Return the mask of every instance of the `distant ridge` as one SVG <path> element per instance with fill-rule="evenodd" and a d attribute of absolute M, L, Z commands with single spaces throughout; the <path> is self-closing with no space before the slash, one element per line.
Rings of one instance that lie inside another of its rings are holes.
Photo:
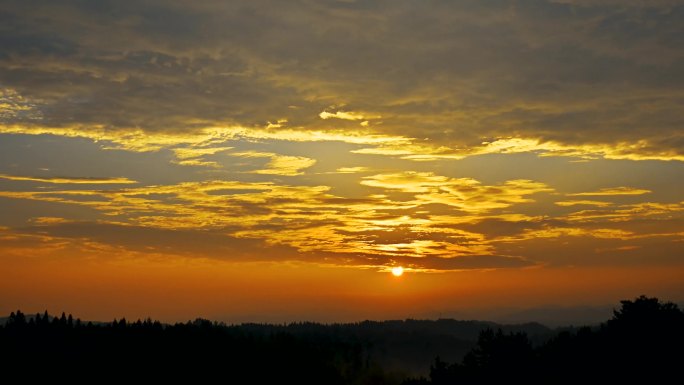
<path fill-rule="evenodd" d="M 684 314 L 675 304 L 641 296 L 632 301 L 624 300 L 611 318 L 594 327 L 551 329 L 538 323 L 509 325 L 483 321 L 445 319 L 431 320 L 412 319 L 331 324 L 300 322 L 279 325 L 252 323 L 229 325 L 200 318 L 183 323 L 165 324 L 150 319 L 131 321 L 123 319 L 95 324 L 62 313 L 58 318 L 45 313 L 28 316 L 19 311 L 12 313 L 0 330 L 0 366 L 14 369 L 18 365 L 49 365 L 54 370 L 68 371 L 72 376 L 91 376 L 104 371 L 120 373 L 122 381 L 141 370 L 152 378 L 161 374 L 166 379 L 174 379 L 181 375 L 189 379 L 201 375 L 209 377 L 230 373 L 237 382 L 248 379 L 247 383 L 275 383 L 286 377 L 299 384 L 361 384 L 450 385 L 480 378 L 476 383 L 574 383 L 597 371 L 607 376 L 621 375 L 628 379 L 632 369 L 644 374 L 664 373 L 659 368 L 663 367 L 673 370 L 681 361 L 681 353 L 670 354 L 684 344 Z"/>
<path fill-rule="evenodd" d="M 227 324 L 205 320 L 200 321 L 259 336 L 264 336 L 284 333 L 305 338 L 313 336 L 331 336 L 342 341 L 351 343 L 362 342 L 367 344 L 369 356 L 386 368 L 392 370 L 400 370 L 412 375 L 426 375 L 435 356 L 439 356 L 450 361 L 459 361 L 474 346 L 480 333 L 487 329 L 500 329 L 508 333 L 526 333 L 532 341 L 543 341 L 553 335 L 553 330 L 541 324 L 533 322 L 518 324 L 504 324 L 488 321 L 444 319 L 432 320 L 407 319 L 400 320 L 372 321 L 368 320 L 359 322 L 326 324 L 313 322 L 296 322 L 284 324 L 255 323 Z M 114 322 L 91 321 L 95 325 L 110 325 Z M 35 318 L 35 314 L 26 314 L 27 322 Z M 0 324 L 4 324 L 9 317 L 1 317 Z M 171 327 L 171 324 L 161 324 L 165 327 Z M 90 321 L 81 321 L 84 325 Z M 50 315 L 51 320 L 56 316 Z"/>

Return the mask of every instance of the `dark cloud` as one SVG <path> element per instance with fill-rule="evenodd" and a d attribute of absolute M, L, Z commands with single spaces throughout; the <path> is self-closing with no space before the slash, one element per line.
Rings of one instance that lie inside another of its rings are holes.
<path fill-rule="evenodd" d="M 681 137 L 684 72 L 682 33 L 684 29 L 684 6 L 675 2 L 571 2 L 529 0 L 514 2 L 380 1 L 348 2 L 299 1 L 295 2 L 261 1 L 202 2 L 174 1 L 35 1 L 5 1 L 0 7 L 0 84 L 34 100 L 44 119 L 39 123 L 23 120 L 20 114 L 3 121 L 60 126 L 74 123 L 156 131 L 192 131 L 199 122 L 253 125 L 287 117 L 289 124 L 307 128 L 358 127 L 358 122 L 319 120 L 318 113 L 333 104 L 381 115 L 383 123 L 376 130 L 434 140 L 445 145 L 474 144 L 484 138 L 517 135 L 574 144 L 646 141 L 641 151 L 682 153 Z"/>
<path fill-rule="evenodd" d="M 549 266 L 559 266 L 563 267 L 574 266 L 669 266 L 674 267 L 683 265 L 681 256 L 684 252 L 684 243 L 679 235 L 674 234 L 631 239 L 605 238 L 595 238 L 588 234 L 580 236 L 561 236 L 550 238 L 541 237 L 524 240 L 509 244 L 502 244 L 497 248 L 501 253 L 518 252 L 524 249 L 526 257 Z"/>
<path fill-rule="evenodd" d="M 406 259 L 402 262 L 409 266 L 417 266 L 420 268 L 434 269 L 440 271 L 456 270 L 479 269 L 518 268 L 534 266 L 536 262 L 521 257 L 494 255 L 469 255 L 450 258 L 428 257 L 418 259 Z"/>
<path fill-rule="evenodd" d="M 270 255 L 277 255 L 276 260 L 296 258 L 297 252 L 286 246 L 271 247 L 260 239 L 238 238 L 229 236 L 217 231 L 195 230 L 173 230 L 92 222 L 61 222 L 19 228 L 14 231 L 21 234 L 46 237 L 58 240 L 65 239 L 74 240 L 77 244 L 85 242 L 95 242 L 110 246 L 132 251 L 170 255 L 181 255 L 187 257 L 198 257 L 222 259 L 236 261 L 260 259 Z"/>
<path fill-rule="evenodd" d="M 467 255 L 448 258 L 429 256 L 419 257 L 401 256 L 388 259 L 374 255 L 343 253 L 324 253 L 301 254 L 300 258 L 321 263 L 331 263 L 340 265 L 377 267 L 385 266 L 389 263 L 418 271 L 439 272 L 458 270 L 473 270 L 519 268 L 538 266 L 538 262 L 518 256 L 488 255 Z"/>
<path fill-rule="evenodd" d="M 12 235 L 4 246 L 9 248 L 34 246 L 49 247 L 56 244 L 58 248 L 65 247 L 66 241 L 77 250 L 81 248 L 87 249 L 95 244 L 105 245 L 122 253 L 128 251 L 178 256 L 210 258 L 233 261 L 303 261 L 317 263 L 356 266 L 383 266 L 387 264 L 386 257 L 362 253 L 300 252 L 288 246 L 267 244 L 263 239 L 237 238 L 218 231 L 194 230 L 173 230 L 93 222 L 66 222 L 56 221 L 10 230 L 0 231 L 0 235 Z M 469 255 L 450 258 L 428 257 L 396 257 L 391 260 L 412 268 L 441 271 L 471 269 L 516 268 L 532 266 L 537 263 L 520 257 L 493 255 Z"/>
<path fill-rule="evenodd" d="M 507 236 L 513 236 L 521 234 L 528 230 L 537 230 L 546 226 L 555 224 L 559 224 L 560 221 L 554 220 L 532 220 L 508 221 L 496 218 L 492 219 L 489 218 L 475 223 L 463 224 L 455 227 L 478 233 L 485 234 L 492 237 Z"/>

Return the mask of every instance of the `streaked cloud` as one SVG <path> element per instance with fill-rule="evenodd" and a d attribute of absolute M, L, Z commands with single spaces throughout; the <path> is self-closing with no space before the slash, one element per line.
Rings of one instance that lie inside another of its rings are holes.
<path fill-rule="evenodd" d="M 603 188 L 597 191 L 576 193 L 568 194 L 568 196 L 609 196 L 632 195 L 641 195 L 651 193 L 651 191 L 646 189 L 642 189 L 629 187 L 616 187 L 612 188 Z"/>
<path fill-rule="evenodd" d="M 579 206 L 577 205 L 586 206 L 593 206 L 604 207 L 613 205 L 609 202 L 600 201 L 586 200 L 571 200 L 567 201 L 561 201 L 553 202 L 557 205 L 566 207 L 573 206 Z"/>
<path fill-rule="evenodd" d="M 681 220 L 684 204 L 647 203 L 600 206 L 596 209 L 578 211 L 552 216 L 531 216 L 509 211 L 511 207 L 535 202 L 528 196 L 539 193 L 550 193 L 554 190 L 542 183 L 523 180 L 514 180 L 495 185 L 486 185 L 469 178 L 451 178 L 430 173 L 406 172 L 359 177 L 359 182 L 386 194 L 370 194 L 360 200 L 333 195 L 327 186 L 291 186 L 266 182 L 246 182 L 217 180 L 105 190 L 1 191 L 0 198 L 38 201 L 89 207 L 102 213 L 101 228 L 111 231 L 119 226 L 158 229 L 171 236 L 176 231 L 190 231 L 200 241 L 202 232 L 210 231 L 216 239 L 225 236 L 225 242 L 239 244 L 242 238 L 273 249 L 257 258 L 304 258 L 321 263 L 341 264 L 365 268 L 375 266 L 380 269 L 398 261 L 417 271 L 436 271 L 442 269 L 517 267 L 536 265 L 534 258 L 510 252 L 508 245 L 557 240 L 570 237 L 633 242 L 632 246 L 660 237 L 684 239 Z M 85 235 L 82 229 L 93 224 L 76 225 L 65 217 L 31 218 L 31 223 L 45 231 L 47 225 L 73 229 L 58 236 L 62 243 Z M 652 229 L 639 229 L 631 225 L 646 220 L 662 224 Z M 107 238 L 107 242 L 126 247 L 127 241 Z M 221 259 L 221 253 L 203 251 L 202 255 Z M 408 195 L 389 198 L 397 192 Z M 190 244 L 187 249 L 189 253 L 197 247 Z M 274 251 L 279 249 L 288 250 L 286 254 Z M 562 207 L 574 208 L 574 203 Z"/>
<path fill-rule="evenodd" d="M 37 217 L 31 219 L 31 222 L 37 225 L 50 225 L 66 223 L 69 223 L 74 222 L 68 219 L 59 217 Z"/>
<path fill-rule="evenodd" d="M 550 192 L 554 190 L 542 183 L 526 180 L 511 180 L 500 185 L 492 186 L 482 185 L 479 181 L 468 178 L 450 178 L 429 173 L 408 172 L 389 174 L 381 174 L 364 177 L 361 183 L 365 185 L 410 193 L 416 193 L 416 198 L 423 204 L 431 203 L 448 205 L 467 212 L 486 212 L 494 209 L 505 208 L 514 204 L 532 202 L 534 201 L 526 196 L 542 192 Z"/>
<path fill-rule="evenodd" d="M 246 152 L 235 152 L 230 154 L 231 156 L 249 158 L 270 158 L 270 161 L 266 164 L 266 168 L 253 171 L 253 173 L 289 176 L 302 175 L 302 170 L 313 166 L 317 161 L 306 157 L 279 155 L 280 154 L 260 152 L 248 151 Z"/>
<path fill-rule="evenodd" d="M 339 111 L 333 112 L 324 111 L 319 114 L 319 117 L 324 120 L 333 118 L 338 119 L 349 120 L 354 121 L 359 120 L 366 121 L 370 119 L 376 119 L 381 118 L 381 116 L 371 115 L 359 112 L 337 110 Z"/>
<path fill-rule="evenodd" d="M 15 181 L 25 181 L 45 183 L 56 184 L 87 184 L 91 185 L 104 184 L 134 184 L 139 182 L 122 177 L 116 178 L 75 177 L 51 177 L 23 176 L 0 174 L 0 179 Z"/>
<path fill-rule="evenodd" d="M 371 170 L 369 167 L 361 166 L 356 166 L 354 167 L 342 167 L 338 168 L 335 172 L 345 174 L 353 174 L 358 173 L 367 172 Z"/>
<path fill-rule="evenodd" d="M 40 112 L 36 110 L 36 105 L 25 98 L 13 89 L 0 88 L 0 122 L 4 121 L 21 119 L 32 120 L 38 120 L 42 118 L 42 116 Z"/>
<path fill-rule="evenodd" d="M 343 132 L 366 121 L 370 135 L 409 138 L 417 147 L 402 155 L 416 160 L 449 159 L 485 153 L 537 152 L 541 155 L 640 160 L 682 160 L 680 111 L 684 73 L 676 37 L 682 26 L 682 12 L 675 2 L 598 2 L 522 1 L 512 8 L 503 3 L 414 1 L 375 2 L 370 4 L 330 2 L 313 6 L 307 2 L 285 5 L 273 1 L 196 4 L 185 2 L 105 5 L 91 8 L 66 0 L 25 4 L 17 0 L 3 3 L 4 54 L 0 60 L 2 91 L 2 132 L 47 133 L 87 136 L 94 139 L 113 141 L 122 148 L 152 150 L 205 137 L 210 127 L 229 127 L 282 129 L 290 126 L 303 132 Z M 365 150 L 397 154 L 401 149 L 394 145 Z M 172 29 L 153 16 L 161 13 L 174 20 Z M 36 13 L 51 15 L 49 24 L 35 17 Z"/>
<path fill-rule="evenodd" d="M 680 176 L 684 159 L 681 107 L 684 99 L 681 35 L 684 10 L 676 1 L 597 1 L 591 0 L 494 2 L 386 1 L 345 2 L 333 1 L 129 2 L 7 1 L 0 6 L 0 136 L 30 138 L 0 155 L 0 200 L 3 237 L 18 251 L 32 247 L 47 255 L 60 248 L 88 253 L 121 248 L 137 255 L 174 255 L 315 263 L 381 270 L 401 262 L 409 272 L 602 263 L 620 265 L 621 254 L 643 264 L 672 262 L 682 246 L 683 214 Z M 50 145 L 79 140 L 67 153 Z M 115 175 L 119 177 L 83 178 L 68 175 Z M 39 152 L 29 146 L 46 142 Z"/>
<path fill-rule="evenodd" d="M 234 147 L 223 147 L 195 148 L 191 147 L 189 148 L 174 148 L 173 150 L 174 154 L 178 160 L 177 163 L 181 165 L 190 166 L 199 166 L 217 168 L 221 167 L 219 163 L 212 161 L 207 161 L 202 158 L 205 156 L 212 155 L 232 149 Z"/>
<path fill-rule="evenodd" d="M 613 208 L 597 209 L 589 209 L 571 213 L 566 216 L 567 220 L 572 221 L 592 222 L 595 221 L 609 221 L 618 222 L 649 218 L 654 219 L 658 218 L 665 219 L 675 215 L 680 215 L 684 210 L 684 203 L 664 203 L 644 202 L 635 204 L 621 205 Z"/>
<path fill-rule="evenodd" d="M 451 180 L 448 177 L 440 176 L 427 172 L 400 172 L 402 173 L 382 174 L 364 177 L 361 183 L 368 186 L 399 190 L 404 192 L 415 193 L 423 193 L 431 191 L 433 189 L 437 189 L 441 186 L 445 185 Z"/>

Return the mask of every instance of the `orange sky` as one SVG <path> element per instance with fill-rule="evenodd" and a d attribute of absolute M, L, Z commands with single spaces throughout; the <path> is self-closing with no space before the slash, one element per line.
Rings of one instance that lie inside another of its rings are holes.
<path fill-rule="evenodd" d="M 501 2 L 387 1 L 172 1 L 83 3 L 71 0 L 27 2 L 9 0 L 0 5 L 2 46 L 0 54 L 0 294 L 0 314 L 14 310 L 70 312 L 83 318 L 146 317 L 177 321 L 200 316 L 231 321 L 348 320 L 417 317 L 502 317 L 504 312 L 550 306 L 603 306 L 644 293 L 679 302 L 684 299 L 684 135 L 681 112 L 684 99 L 684 66 L 678 37 L 684 29 L 684 11 L 673 2 L 566 0 Z M 406 270 L 399 279 L 389 273 L 397 265 Z"/>
<path fill-rule="evenodd" d="M 35 259 L 23 257 L 7 259 L 0 277 L 0 288 L 5 294 L 1 311 L 9 312 L 16 308 L 73 312 L 86 319 L 108 320 L 116 315 L 134 319 L 149 317 L 170 321 L 182 321 L 199 316 L 230 322 L 260 321 L 285 322 L 305 319 L 326 322 L 357 321 L 367 319 L 387 319 L 457 317 L 475 318 L 500 317 L 509 311 L 560 304 L 566 307 L 606 305 L 647 292 L 664 298 L 678 298 L 683 270 L 666 267 L 591 267 L 478 270 L 425 274 L 405 274 L 400 277 L 363 270 L 297 263 L 250 262 L 242 263 L 208 260 L 168 259 L 145 259 L 138 256 L 101 256 L 87 259 L 57 255 L 52 257 Z"/>

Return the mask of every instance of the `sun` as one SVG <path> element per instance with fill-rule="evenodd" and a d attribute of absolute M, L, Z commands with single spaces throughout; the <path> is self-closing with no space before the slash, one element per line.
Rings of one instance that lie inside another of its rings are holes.
<path fill-rule="evenodd" d="M 398 266 L 391 268 L 391 273 L 395 276 L 397 277 L 402 276 L 404 271 L 403 267 L 399 266 Z"/>

